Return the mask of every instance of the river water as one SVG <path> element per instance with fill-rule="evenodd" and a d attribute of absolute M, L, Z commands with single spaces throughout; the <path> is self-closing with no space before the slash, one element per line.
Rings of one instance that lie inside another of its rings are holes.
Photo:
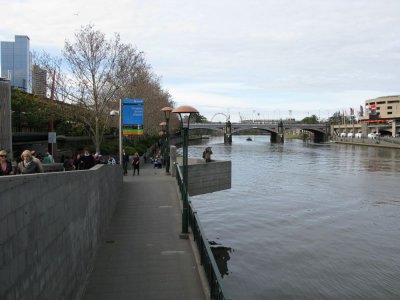
<path fill-rule="evenodd" d="M 400 150 L 332 144 L 326 145 L 307 144 L 297 140 L 286 140 L 284 144 L 271 144 L 268 136 L 252 136 L 253 141 L 246 141 L 247 136 L 235 136 L 232 146 L 224 146 L 222 138 L 213 138 L 189 147 L 189 157 L 200 158 L 206 144 L 212 146 L 213 154 L 212 159 L 232 160 L 232 189 L 190 198 L 197 211 L 208 239 L 221 247 L 224 260 L 221 264 L 224 288 L 232 299 L 400 299 Z"/>

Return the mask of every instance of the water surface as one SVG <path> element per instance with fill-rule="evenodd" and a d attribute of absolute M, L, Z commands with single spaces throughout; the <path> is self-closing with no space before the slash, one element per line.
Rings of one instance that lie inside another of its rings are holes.
<path fill-rule="evenodd" d="M 212 146 L 214 159 L 232 160 L 232 189 L 190 198 L 197 210 L 208 239 L 226 247 L 227 260 L 222 271 L 224 287 L 233 299 L 400 299 L 400 150 L 344 145 L 320 145 L 306 144 L 298 140 L 288 140 L 283 144 L 271 144 L 267 136 L 252 136 L 253 142 L 246 141 L 247 136 L 239 137 L 235 136 L 232 146 L 224 146 L 222 138 L 214 138 L 190 147 L 188 156 L 200 158 L 206 144 Z"/>

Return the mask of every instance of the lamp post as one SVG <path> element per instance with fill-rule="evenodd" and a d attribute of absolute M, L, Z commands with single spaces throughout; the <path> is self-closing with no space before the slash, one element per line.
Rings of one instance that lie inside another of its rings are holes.
<path fill-rule="evenodd" d="M 190 106 L 180 106 L 172 110 L 172 113 L 175 113 L 179 115 L 183 137 L 183 186 L 184 186 L 183 190 L 184 192 L 182 196 L 183 197 L 182 224 L 182 234 L 187 234 L 188 232 L 188 187 L 189 183 L 188 178 L 188 136 L 190 119 L 192 115 L 198 113 L 198 110 Z M 184 117 L 187 116 L 187 126 L 184 126 Z"/>
<path fill-rule="evenodd" d="M 119 107 L 119 111 L 115 110 L 113 110 L 110 112 L 110 116 L 115 117 L 113 116 L 118 116 L 118 122 L 119 140 L 119 162 L 122 166 L 123 165 L 122 150 L 123 146 L 122 139 L 122 118 L 121 113 L 122 109 L 121 105 L 121 101 L 120 99 Z"/>
<path fill-rule="evenodd" d="M 165 107 L 160 110 L 164 112 L 165 123 L 166 135 L 166 150 L 165 154 L 166 162 L 166 173 L 169 173 L 170 165 L 170 151 L 169 132 L 169 127 L 170 113 L 174 110 L 170 107 Z"/>

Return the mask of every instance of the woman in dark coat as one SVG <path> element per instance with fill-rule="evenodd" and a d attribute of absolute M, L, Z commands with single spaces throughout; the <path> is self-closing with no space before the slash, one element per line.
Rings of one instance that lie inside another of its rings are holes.
<path fill-rule="evenodd" d="M 133 175 L 135 175 L 136 169 L 139 176 L 140 159 L 139 154 L 136 152 L 134 155 L 132 164 L 133 168 Z"/>
<path fill-rule="evenodd" d="M 0 176 L 7 175 L 12 175 L 13 173 L 11 161 L 7 160 L 7 152 L 4 150 L 0 150 Z"/>

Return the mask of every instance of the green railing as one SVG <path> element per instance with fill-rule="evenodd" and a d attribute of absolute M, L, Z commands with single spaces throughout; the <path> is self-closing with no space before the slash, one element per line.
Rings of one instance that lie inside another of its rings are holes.
<path fill-rule="evenodd" d="M 188 200 L 189 224 L 190 228 L 191 228 L 194 240 L 196 243 L 200 254 L 201 262 L 203 267 L 209 284 L 210 289 L 210 293 L 211 299 L 218 300 L 227 300 L 232 299 L 227 297 L 223 289 L 222 284 L 222 278 L 220 274 L 219 270 L 212 252 L 203 230 L 196 212 L 193 208 L 190 200 Z M 177 181 L 181 195 L 185 192 L 182 173 L 180 169 L 178 164 L 176 164 L 176 174 Z"/>

